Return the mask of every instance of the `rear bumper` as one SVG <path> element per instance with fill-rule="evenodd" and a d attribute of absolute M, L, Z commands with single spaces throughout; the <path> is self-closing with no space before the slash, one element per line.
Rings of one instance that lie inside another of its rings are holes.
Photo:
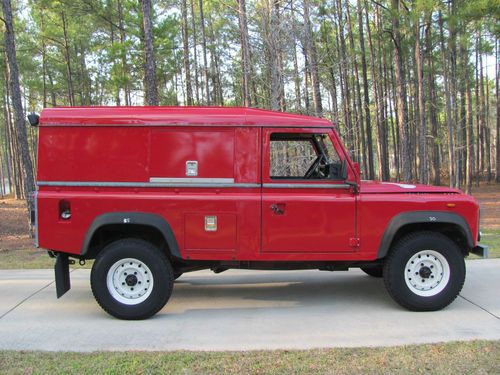
<path fill-rule="evenodd" d="M 489 256 L 489 251 L 488 246 L 482 245 L 478 245 L 472 249 L 471 252 L 471 253 L 479 256 L 483 258 L 488 258 Z"/>

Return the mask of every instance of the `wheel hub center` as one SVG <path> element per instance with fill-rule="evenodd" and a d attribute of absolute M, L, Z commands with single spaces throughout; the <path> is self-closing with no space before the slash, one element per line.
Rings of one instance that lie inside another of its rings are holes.
<path fill-rule="evenodd" d="M 129 286 L 135 286 L 137 283 L 137 277 L 134 275 L 127 275 L 127 277 L 125 279 L 126 284 Z"/>
<path fill-rule="evenodd" d="M 422 266 L 419 271 L 419 275 L 423 278 L 428 278 L 430 277 L 432 273 L 431 269 L 427 266 Z"/>

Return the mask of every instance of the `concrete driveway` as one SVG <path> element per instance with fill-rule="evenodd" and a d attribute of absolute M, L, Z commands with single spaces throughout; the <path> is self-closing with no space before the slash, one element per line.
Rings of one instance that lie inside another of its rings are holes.
<path fill-rule="evenodd" d="M 372 278 L 357 270 L 347 272 L 287 271 L 278 272 L 233 270 L 217 275 L 204 271 L 183 275 L 176 284 L 171 300 L 157 316 L 145 321 L 121 321 L 108 316 L 94 301 L 89 284 L 89 270 L 77 269 L 72 272 L 72 289 L 60 300 L 56 300 L 52 270 L 0 270 L 0 349 L 66 351 L 132 350 L 239 350 L 262 349 L 302 349 L 324 347 L 378 346 L 476 339 L 500 339 L 500 259 L 467 261 L 467 281 L 460 297 L 444 311 L 425 313 L 408 312 L 394 303 L 385 291 L 382 280 Z"/>

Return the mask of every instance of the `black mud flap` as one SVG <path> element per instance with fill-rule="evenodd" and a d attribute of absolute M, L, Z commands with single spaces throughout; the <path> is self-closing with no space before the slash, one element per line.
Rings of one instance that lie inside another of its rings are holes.
<path fill-rule="evenodd" d="M 57 298 L 62 297 L 71 287 L 70 283 L 69 264 L 68 254 L 59 253 L 56 258 L 55 267 L 54 265 L 55 274 L 56 290 Z"/>

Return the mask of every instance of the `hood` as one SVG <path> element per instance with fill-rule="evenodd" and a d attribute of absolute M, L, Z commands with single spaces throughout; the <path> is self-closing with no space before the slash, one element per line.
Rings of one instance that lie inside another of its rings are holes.
<path fill-rule="evenodd" d="M 380 194 L 381 193 L 438 193 L 459 194 L 463 193 L 460 190 L 447 187 L 439 186 L 431 186 L 419 184 L 406 183 L 386 182 L 373 181 L 361 180 L 360 192 L 365 194 L 376 193 Z"/>

